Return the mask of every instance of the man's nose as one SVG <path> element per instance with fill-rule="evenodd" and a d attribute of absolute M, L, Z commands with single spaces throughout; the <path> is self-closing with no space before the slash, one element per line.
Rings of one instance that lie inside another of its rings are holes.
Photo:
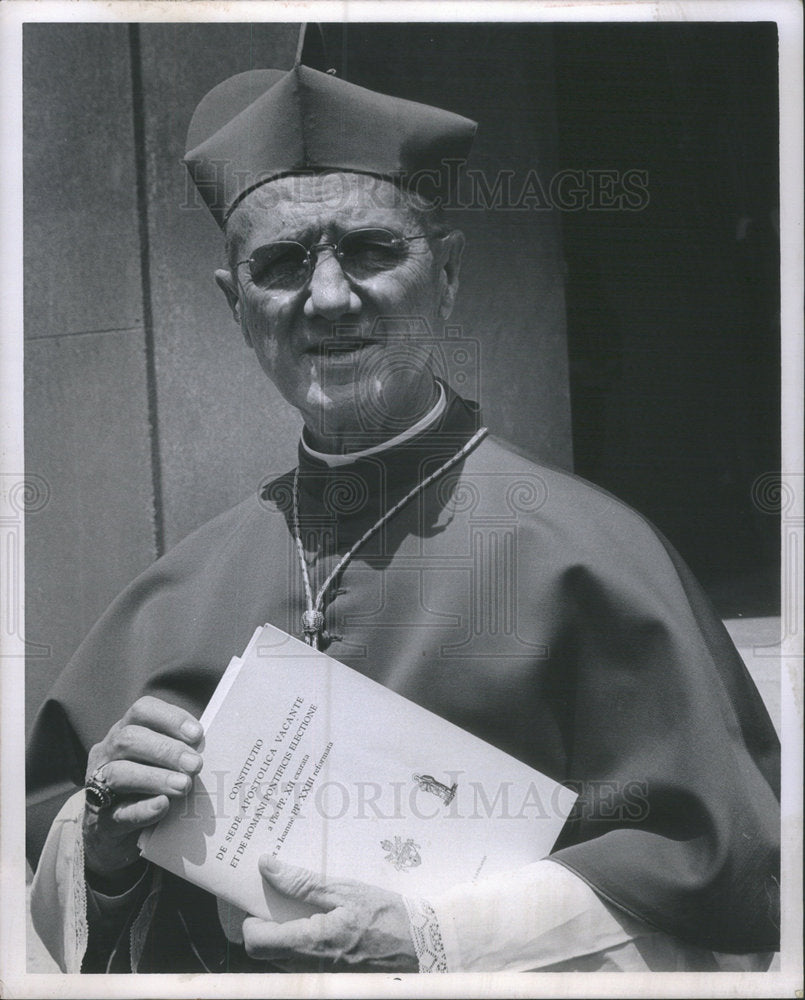
<path fill-rule="evenodd" d="M 319 316 L 329 320 L 334 320 L 344 315 L 355 314 L 361 310 L 361 301 L 347 279 L 336 256 L 330 249 L 318 252 L 309 286 L 309 294 L 304 305 L 304 314 L 309 317 Z"/>

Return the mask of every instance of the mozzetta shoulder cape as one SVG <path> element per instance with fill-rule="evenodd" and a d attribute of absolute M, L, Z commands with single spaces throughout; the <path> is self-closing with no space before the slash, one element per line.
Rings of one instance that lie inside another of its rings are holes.
<path fill-rule="evenodd" d="M 720 952 L 770 951 L 778 947 L 778 818 L 779 746 L 770 720 L 739 656 L 695 581 L 672 549 L 647 522 L 612 497 L 568 474 L 537 465 L 488 437 L 466 459 L 405 507 L 359 551 L 327 598 L 329 654 L 579 791 L 581 798 L 552 855 L 625 911 L 688 942 Z M 200 715 L 230 657 L 242 650 L 256 626 L 267 621 L 298 635 L 304 602 L 297 559 L 288 525 L 292 479 L 288 474 L 194 533 L 142 575 L 114 602 L 73 658 L 38 716 L 28 759 L 30 852 L 34 864 L 58 806 L 83 782 L 87 751 L 144 692 L 170 700 Z M 314 586 L 378 516 L 469 439 L 477 424 L 477 409 L 453 396 L 438 426 L 383 455 L 330 470 L 300 451 L 300 518 Z M 165 896 L 179 898 L 200 892 L 180 882 Z"/>

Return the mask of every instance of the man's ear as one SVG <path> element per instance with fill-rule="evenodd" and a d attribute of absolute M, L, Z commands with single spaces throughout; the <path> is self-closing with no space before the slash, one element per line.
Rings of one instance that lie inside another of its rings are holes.
<path fill-rule="evenodd" d="M 461 260 L 465 243 L 464 233 L 457 229 L 440 238 L 441 254 L 439 258 L 440 268 L 440 290 L 439 313 L 440 318 L 446 320 L 451 314 L 458 290 Z"/>
<path fill-rule="evenodd" d="M 246 326 L 242 321 L 240 299 L 237 284 L 231 272 L 222 268 L 215 270 L 214 278 L 218 286 L 223 292 L 236 323 L 240 326 L 248 346 L 252 346 L 251 339 Z"/>

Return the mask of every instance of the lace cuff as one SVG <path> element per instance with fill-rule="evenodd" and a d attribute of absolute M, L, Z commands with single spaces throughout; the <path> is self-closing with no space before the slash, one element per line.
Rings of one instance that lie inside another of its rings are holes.
<path fill-rule="evenodd" d="M 88 937 L 87 905 L 85 875 L 83 831 L 83 801 L 79 817 L 79 823 L 74 826 L 74 830 L 77 834 L 75 848 L 75 862 L 72 906 L 68 906 L 67 912 L 68 916 L 66 923 L 73 943 L 72 956 L 72 963 L 74 967 L 69 971 L 80 971 L 81 962 L 87 949 Z"/>
<path fill-rule="evenodd" d="M 85 797 L 83 788 L 68 799 L 51 827 L 32 884 L 30 901 L 33 924 L 43 943 L 63 972 L 80 974 L 89 945 L 89 901 L 95 913 L 107 906 L 114 909 L 120 899 L 92 892 L 88 901 L 85 873 L 82 829 Z M 127 900 L 132 895 L 133 920 L 125 922 L 124 928 L 130 935 L 130 948 L 132 971 L 136 970 L 158 898 L 161 884 L 161 873 L 155 871 L 144 877 L 152 879 L 148 891 L 141 881 L 131 894 L 123 894 Z M 145 890 L 148 894 L 142 906 L 137 906 L 137 895 Z"/>
<path fill-rule="evenodd" d="M 63 972 L 80 973 L 88 939 L 86 890 L 84 880 L 84 859 L 82 829 L 84 794 L 83 789 L 66 801 L 51 827 L 32 884 L 30 901 L 33 924 L 43 943 Z"/>
<path fill-rule="evenodd" d="M 419 965 L 419 973 L 446 973 L 448 969 L 447 960 L 438 920 L 435 911 L 425 899 L 403 897 L 409 919 L 411 935 Z"/>

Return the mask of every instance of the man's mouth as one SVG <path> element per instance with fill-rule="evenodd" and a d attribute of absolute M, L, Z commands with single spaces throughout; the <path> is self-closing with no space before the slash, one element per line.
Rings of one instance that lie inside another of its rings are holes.
<path fill-rule="evenodd" d="M 337 339 L 339 340 L 327 341 L 312 345 L 305 349 L 305 353 L 323 360 L 334 359 L 348 359 L 359 354 L 378 343 L 378 341 L 361 339 L 357 340 Z"/>

